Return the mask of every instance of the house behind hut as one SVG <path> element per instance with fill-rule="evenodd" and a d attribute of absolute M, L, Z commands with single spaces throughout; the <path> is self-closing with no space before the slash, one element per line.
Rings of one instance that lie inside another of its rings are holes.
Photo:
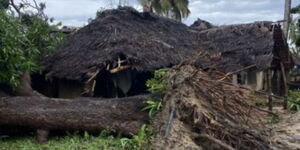
<path fill-rule="evenodd" d="M 232 75 L 232 82 L 237 85 L 239 84 L 248 86 L 255 90 L 267 90 L 270 85 L 273 93 L 279 95 L 283 94 L 287 83 L 289 70 L 293 67 L 293 62 L 286 42 L 280 24 L 269 22 L 255 22 L 255 23 L 225 26 L 203 30 L 198 33 L 198 40 L 202 48 L 208 52 L 210 56 L 214 57 L 214 61 L 210 61 L 209 66 L 202 66 L 208 62 L 204 63 L 203 59 L 199 58 L 197 64 L 202 68 L 213 68 L 228 74 Z M 268 82 L 268 75 L 271 79 L 271 86 Z M 192 29 L 196 27 L 193 25 Z"/>

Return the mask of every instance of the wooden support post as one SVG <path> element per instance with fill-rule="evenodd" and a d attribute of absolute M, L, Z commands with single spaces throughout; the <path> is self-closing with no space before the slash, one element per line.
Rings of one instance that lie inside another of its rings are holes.
<path fill-rule="evenodd" d="M 38 143 L 42 144 L 47 143 L 49 134 L 49 130 L 39 129 L 37 129 L 36 134 L 36 139 Z"/>
<path fill-rule="evenodd" d="M 283 79 L 284 89 L 284 96 L 283 109 L 287 109 L 288 102 L 286 97 L 288 94 L 288 89 L 287 78 L 285 69 L 283 64 L 281 61 L 280 66 L 281 70 Z"/>
<path fill-rule="evenodd" d="M 272 102 L 273 104 L 272 99 L 272 78 L 271 71 L 269 68 L 267 71 L 267 86 L 268 100 L 268 105 L 269 111 L 272 111 L 273 106 Z"/>

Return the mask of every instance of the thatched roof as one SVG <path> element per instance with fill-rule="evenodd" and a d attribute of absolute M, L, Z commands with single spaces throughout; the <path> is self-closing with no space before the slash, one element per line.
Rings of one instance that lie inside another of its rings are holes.
<path fill-rule="evenodd" d="M 238 70 L 248 66 L 255 65 L 252 69 L 264 70 L 270 68 L 278 67 L 280 60 L 283 62 L 286 67 L 292 67 L 292 62 L 291 57 L 288 50 L 288 45 L 285 43 L 280 25 L 275 23 L 269 22 L 254 22 L 256 23 L 247 24 L 233 25 L 225 26 L 204 30 L 198 33 L 198 40 L 201 45 L 202 49 L 206 50 L 213 61 L 204 59 L 203 55 L 198 56 L 196 64 L 202 68 L 209 67 L 203 65 L 209 65 L 214 67 L 218 70 L 225 72 L 229 72 Z"/>
<path fill-rule="evenodd" d="M 198 31 L 201 31 L 213 28 L 214 28 L 218 27 L 214 25 L 209 22 L 208 22 L 204 20 L 202 20 L 198 18 L 190 27 L 191 28 Z"/>
<path fill-rule="evenodd" d="M 256 65 L 250 69 L 257 69 L 262 70 L 277 67 L 281 60 L 287 68 L 292 66 L 292 60 L 288 50 L 288 45 L 285 43 L 280 25 L 276 23 L 268 22 L 257 22 L 249 24 L 244 24 L 216 27 L 207 22 L 202 20 L 198 20 L 190 27 L 176 21 L 166 18 L 158 17 L 150 13 L 140 13 L 131 8 L 125 7 L 117 9 L 104 11 L 98 18 L 88 25 L 80 29 L 68 38 L 55 54 L 45 59 L 46 72 L 48 77 L 64 78 L 74 80 L 79 80 L 83 81 L 89 79 L 101 70 L 110 66 L 120 57 L 126 58 L 129 64 L 139 71 L 152 71 L 159 68 L 168 67 L 181 63 L 184 60 L 196 60 L 196 64 L 202 68 L 208 68 L 213 66 L 216 69 L 225 72 L 235 71 L 248 66 Z M 203 53 L 208 53 L 209 57 L 208 59 L 202 56 Z"/>
<path fill-rule="evenodd" d="M 75 80 L 85 80 L 89 78 L 91 74 L 88 72 L 95 72 L 95 70 L 104 68 L 115 60 L 121 55 L 127 58 L 130 64 L 139 71 L 151 71 L 159 68 L 172 66 L 191 56 L 195 55 L 198 43 L 195 39 L 195 32 L 191 31 L 186 25 L 170 19 L 155 16 L 149 13 L 140 13 L 131 8 L 124 7 L 118 9 L 105 11 L 96 19 L 88 25 L 80 29 L 66 40 L 63 45 L 59 47 L 57 52 L 53 55 L 47 58 L 44 62 L 48 76 L 53 77 L 70 79 Z"/>

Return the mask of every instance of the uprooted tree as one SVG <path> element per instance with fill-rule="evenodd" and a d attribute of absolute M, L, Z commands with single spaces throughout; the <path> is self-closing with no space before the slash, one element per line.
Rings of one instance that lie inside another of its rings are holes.
<path fill-rule="evenodd" d="M 72 131 L 73 130 L 81 130 L 95 132 L 107 129 L 129 136 L 137 133 L 142 125 L 147 123 L 148 119 L 148 115 L 146 111 L 142 111 L 142 109 L 145 105 L 145 100 L 149 96 L 140 96 L 116 99 L 85 98 L 79 98 L 75 100 L 53 99 L 38 96 L 36 97 L 0 97 L 0 126 L 16 126 L 30 128 L 37 131 L 38 142 L 46 142 L 49 131 L 56 130 Z"/>

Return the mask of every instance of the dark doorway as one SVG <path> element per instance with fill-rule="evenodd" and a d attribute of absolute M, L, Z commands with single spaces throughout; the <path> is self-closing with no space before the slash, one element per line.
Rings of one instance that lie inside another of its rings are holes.
<path fill-rule="evenodd" d="M 96 79 L 96 84 L 94 92 L 94 97 L 114 98 L 119 97 L 124 97 L 142 94 L 149 93 L 147 92 L 146 81 L 154 76 L 152 72 L 137 72 L 139 71 L 128 69 L 130 70 L 126 70 L 116 73 L 117 74 L 112 74 L 105 70 L 101 71 L 97 76 Z M 116 86 L 116 82 L 119 83 L 126 84 L 125 87 L 126 87 L 126 91 L 124 93 L 124 90 L 120 85 Z"/>

